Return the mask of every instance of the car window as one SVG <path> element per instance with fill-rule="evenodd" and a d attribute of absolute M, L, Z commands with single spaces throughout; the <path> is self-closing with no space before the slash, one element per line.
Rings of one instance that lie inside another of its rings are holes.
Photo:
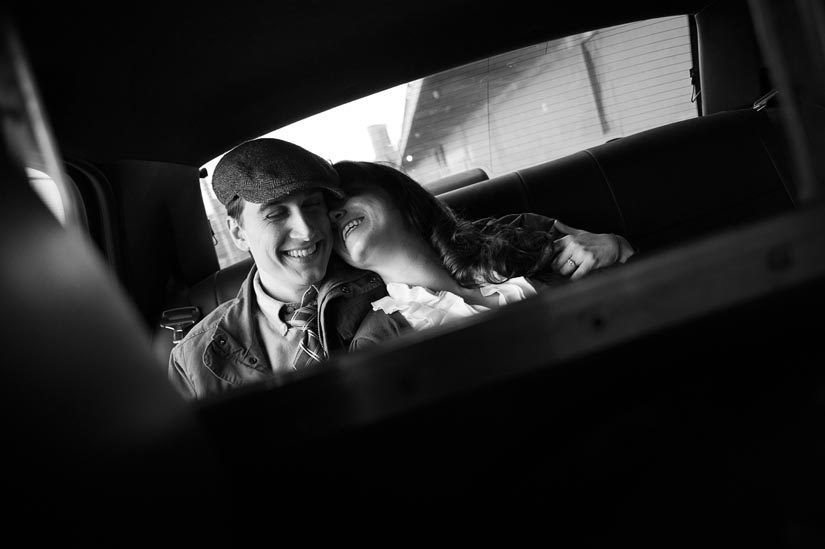
<path fill-rule="evenodd" d="M 85 209 L 77 186 L 66 173 L 59 160 L 59 153 L 53 140 L 49 123 L 42 108 L 38 90 L 15 33 L 10 29 L 4 28 L 3 42 L 0 46 L 0 62 L 5 71 L 0 77 L 3 87 L 3 107 L 5 116 L 0 134 L 10 145 L 10 153 L 20 168 L 24 170 L 32 188 L 54 216 L 64 227 L 86 231 L 87 225 Z"/>
<path fill-rule="evenodd" d="M 492 177 L 568 155 L 591 146 L 699 115 L 691 80 L 693 59 L 688 16 L 676 16 L 616 26 L 544 42 L 435 74 L 344 105 L 266 134 L 296 143 L 332 161 L 348 159 L 391 162 L 425 185 L 467 170 L 480 168 Z M 234 247 L 226 233 L 225 212 L 211 191 L 211 172 L 220 157 L 207 164 L 202 189 L 222 268 L 248 256 Z"/>
<path fill-rule="evenodd" d="M 34 189 L 52 213 L 64 226 L 66 222 L 66 209 L 64 205 L 64 201 L 57 183 L 47 173 L 31 168 L 26 168 L 27 174 L 30 183 Z"/>

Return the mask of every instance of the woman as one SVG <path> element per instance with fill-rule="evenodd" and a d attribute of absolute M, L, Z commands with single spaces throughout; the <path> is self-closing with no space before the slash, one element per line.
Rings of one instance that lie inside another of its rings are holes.
<path fill-rule="evenodd" d="M 375 312 L 400 316 L 414 329 L 436 326 L 532 296 L 545 287 L 567 279 L 576 280 L 591 271 L 626 261 L 635 252 L 625 238 L 610 234 L 595 234 L 571 228 L 556 220 L 533 214 L 522 214 L 472 221 L 462 219 L 445 204 L 407 175 L 391 166 L 370 162 L 342 161 L 335 164 L 347 198 L 329 205 L 333 228 L 334 250 L 350 265 L 377 273 L 387 285 L 388 296 L 373 303 Z M 374 341 L 353 341 L 354 349 Z"/>

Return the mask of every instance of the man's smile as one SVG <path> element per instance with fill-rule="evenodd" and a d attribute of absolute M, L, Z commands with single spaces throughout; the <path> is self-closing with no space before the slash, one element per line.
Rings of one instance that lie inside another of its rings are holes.
<path fill-rule="evenodd" d="M 295 248 L 287 250 L 280 252 L 288 257 L 298 259 L 309 258 L 317 254 L 319 246 L 319 242 L 315 242 L 305 247 L 299 248 Z"/>

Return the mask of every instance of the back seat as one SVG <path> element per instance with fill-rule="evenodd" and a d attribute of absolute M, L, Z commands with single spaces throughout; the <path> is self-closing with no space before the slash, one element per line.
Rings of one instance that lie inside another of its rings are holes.
<path fill-rule="evenodd" d="M 450 206 L 473 219 L 516 212 L 532 212 L 559 219 L 572 226 L 595 232 L 612 232 L 624 235 L 640 250 L 653 251 L 793 208 L 795 193 L 791 187 L 780 135 L 771 112 L 748 109 L 725 112 L 674 123 L 590 148 L 563 158 L 494 178 L 440 195 Z"/>
<path fill-rule="evenodd" d="M 715 114 L 670 124 L 584 150 L 566 157 L 489 179 L 481 172 L 478 181 L 465 186 L 436 194 L 457 211 L 472 219 L 522 212 L 532 212 L 559 219 L 572 226 L 595 232 L 622 233 L 639 251 L 650 252 L 793 208 L 795 195 L 790 185 L 780 135 L 771 111 L 746 109 Z M 223 302 L 235 296 L 252 264 L 250 259 L 220 270 L 192 287 L 189 292 L 190 302 L 201 318 Z"/>

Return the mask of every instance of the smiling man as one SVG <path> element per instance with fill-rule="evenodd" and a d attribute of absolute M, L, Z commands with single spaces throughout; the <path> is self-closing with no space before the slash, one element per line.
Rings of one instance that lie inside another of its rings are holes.
<path fill-rule="evenodd" d="M 327 205 L 327 195 L 338 198 L 343 196 L 337 173 L 329 162 L 294 144 L 276 139 L 262 138 L 243 143 L 222 157 L 214 171 L 212 184 L 217 197 L 227 209 L 229 231 L 236 245 L 251 254 L 254 265 L 236 297 L 222 304 L 200 321 L 172 351 L 169 363 L 169 377 L 181 393 L 188 398 L 201 398 L 254 382 L 262 381 L 281 373 L 317 366 L 336 352 L 345 352 L 353 338 L 368 330 L 372 336 L 381 339 L 396 336 L 402 328 L 390 317 L 384 325 L 361 325 L 375 300 L 386 295 L 386 288 L 378 276 L 370 272 L 351 268 L 332 255 L 333 238 Z"/>

